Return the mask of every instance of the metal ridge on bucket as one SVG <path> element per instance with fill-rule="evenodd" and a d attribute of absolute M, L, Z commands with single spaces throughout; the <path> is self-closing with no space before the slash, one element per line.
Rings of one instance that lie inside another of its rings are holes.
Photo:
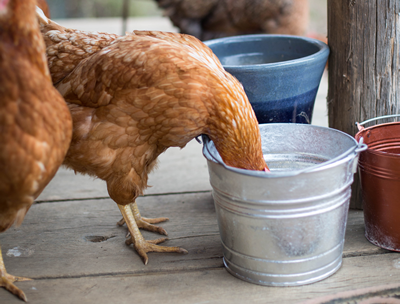
<path fill-rule="evenodd" d="M 307 284 L 320 280 L 334 273 L 341 266 L 345 229 L 353 175 L 357 167 L 358 154 L 367 147 L 349 135 L 337 130 L 305 124 L 279 123 L 281 124 L 261 124 L 260 129 L 264 157 L 272 173 L 243 170 L 226 166 L 222 161 L 212 142 L 204 136 L 203 153 L 207 160 L 221 239 L 223 246 L 225 266 L 230 273 L 242 279 L 256 284 L 278 286 L 291 286 Z"/>

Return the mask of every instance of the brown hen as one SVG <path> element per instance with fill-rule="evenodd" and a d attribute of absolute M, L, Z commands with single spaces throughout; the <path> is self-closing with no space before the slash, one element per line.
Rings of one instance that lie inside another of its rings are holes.
<path fill-rule="evenodd" d="M 85 58 L 86 54 L 81 53 L 82 59 L 74 57 L 75 68 L 64 79 L 55 76 L 57 88 L 66 100 L 73 118 L 73 138 L 64 163 L 68 167 L 76 171 L 94 176 L 106 181 L 109 195 L 118 205 L 131 234 L 128 244 L 132 243 L 146 265 L 148 260 L 147 252 L 187 252 L 182 248 L 157 246 L 166 238 L 149 241 L 144 240 L 138 228 L 166 234 L 165 230 L 152 224 L 166 219 L 146 219 L 141 217 L 135 202 L 147 187 L 148 175 L 156 163 L 157 157 L 170 147 L 183 147 L 192 139 L 202 134 L 209 135 L 226 164 L 235 167 L 253 170 L 263 170 L 267 169 L 262 153 L 258 124 L 251 106 L 240 83 L 223 69 L 220 63 L 208 47 L 192 36 L 171 33 L 136 31 L 126 36 L 116 38 L 106 47 L 101 47 L 93 54 Z M 50 70 L 57 59 L 60 67 L 68 54 L 58 52 L 60 44 L 65 48 L 84 49 L 99 42 L 105 34 L 94 34 L 98 39 L 83 38 L 90 34 L 62 29 L 47 31 L 44 27 L 51 21 L 42 20 L 42 32 L 47 39 Z"/>
<path fill-rule="evenodd" d="M 260 33 L 275 34 L 305 35 L 307 29 L 309 16 L 308 0 L 156 0 L 160 8 L 164 9 L 165 15 L 169 17 L 173 24 L 179 28 L 182 33 L 193 35 L 201 40 L 205 40 L 229 36 L 248 34 L 256 34 Z"/>
<path fill-rule="evenodd" d="M 63 99 L 52 84 L 45 56 L 45 45 L 39 29 L 35 15 L 35 0 L 0 0 L 0 232 L 4 232 L 15 223 L 20 225 L 35 198 L 39 195 L 55 174 L 62 162 L 67 151 L 71 139 L 72 123 L 70 114 Z M 25 294 L 12 283 L 26 279 L 10 275 L 6 272 L 0 250 L 0 285 L 26 301 Z"/>

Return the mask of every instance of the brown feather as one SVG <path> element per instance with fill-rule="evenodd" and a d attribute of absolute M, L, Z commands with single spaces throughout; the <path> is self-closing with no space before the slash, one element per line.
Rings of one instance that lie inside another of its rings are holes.
<path fill-rule="evenodd" d="M 10 0 L 6 6 L 4 13 L 0 11 L 0 146 L 0 232 L 6 230 L 15 222 L 20 224 L 34 200 L 41 192 L 54 175 L 61 164 L 69 145 L 72 127 L 70 114 L 63 99 L 52 85 L 45 58 L 45 45 L 38 26 L 34 12 L 36 2 L 32 0 Z"/>
<path fill-rule="evenodd" d="M 108 45 L 116 39 L 119 35 L 104 33 L 93 33 L 77 30 L 65 28 L 50 19 L 45 20 L 41 17 L 38 16 L 41 31 L 43 35 L 47 48 L 48 65 L 52 76 L 53 83 L 57 83 L 75 69 L 79 62 L 97 52 Z"/>

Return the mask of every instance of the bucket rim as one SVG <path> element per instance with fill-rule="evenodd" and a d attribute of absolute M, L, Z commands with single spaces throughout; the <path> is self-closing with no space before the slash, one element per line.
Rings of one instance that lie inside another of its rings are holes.
<path fill-rule="evenodd" d="M 397 122 L 389 122 L 375 125 L 360 129 L 356 134 L 355 137 L 359 137 L 361 133 L 365 132 L 370 130 L 388 126 L 400 124 L 400 121 L 395 121 Z"/>
<path fill-rule="evenodd" d="M 318 48 L 318 51 L 310 55 L 299 58 L 278 62 L 257 64 L 247 65 L 240 65 L 240 69 L 244 71 L 248 70 L 250 71 L 258 67 L 266 67 L 273 68 L 285 66 L 290 67 L 300 64 L 305 63 L 316 60 L 320 60 L 328 57 L 330 53 L 330 49 L 327 44 L 319 40 L 314 38 L 283 34 L 249 34 L 247 35 L 242 35 L 227 37 L 212 39 L 205 41 L 204 40 L 204 44 L 211 48 L 213 46 L 217 44 L 221 43 L 225 44 L 235 42 L 243 42 L 255 40 L 270 39 L 290 39 L 303 41 Z M 224 65 L 225 69 L 236 69 L 239 67 L 236 65 Z"/>
<path fill-rule="evenodd" d="M 355 158 L 363 151 L 367 150 L 367 145 L 363 143 L 363 137 L 358 142 L 355 138 L 344 132 L 336 129 L 319 126 L 302 124 L 292 123 L 275 123 L 271 124 L 259 124 L 259 126 L 264 125 L 272 125 L 276 126 L 283 125 L 300 126 L 304 128 L 311 128 L 328 129 L 341 134 L 352 140 L 355 144 L 355 145 L 338 156 L 319 164 L 313 165 L 304 169 L 286 171 L 284 172 L 269 172 L 249 170 L 232 167 L 225 164 L 224 162 L 217 159 L 213 156 L 208 147 L 213 141 L 206 135 L 202 133 L 203 147 L 203 154 L 206 159 L 224 167 L 225 169 L 238 174 L 262 178 L 278 178 L 295 176 L 300 174 L 316 172 L 334 167 L 347 162 Z"/>
<path fill-rule="evenodd" d="M 396 125 L 400 125 L 400 121 L 395 121 L 397 122 L 391 122 L 379 124 L 364 128 L 362 128 L 357 132 L 355 136 L 354 136 L 356 140 L 359 140 L 364 137 L 364 134 L 369 131 L 390 126 Z M 365 152 L 370 153 L 378 156 L 382 156 L 394 158 L 400 158 L 400 154 L 388 152 L 377 150 L 373 147 L 371 149 L 370 145 Z"/>

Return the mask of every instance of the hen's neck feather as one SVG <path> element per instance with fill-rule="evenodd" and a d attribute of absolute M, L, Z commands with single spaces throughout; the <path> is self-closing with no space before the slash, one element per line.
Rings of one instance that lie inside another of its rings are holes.
<path fill-rule="evenodd" d="M 38 13 L 38 17 L 40 24 L 40 29 L 45 41 L 47 47 L 46 52 L 48 60 L 48 64 L 53 82 L 55 85 L 65 78 L 68 74 L 72 72 L 81 61 L 106 47 L 120 36 L 114 34 L 95 32 L 89 32 L 66 28 L 49 19 L 45 19 Z M 65 56 L 58 56 L 59 53 L 63 53 Z"/>
<path fill-rule="evenodd" d="M 235 167 L 252 170 L 263 170 L 265 166 L 262 153 L 260 134 L 257 120 L 253 110 L 245 95 L 241 86 L 238 82 L 224 93 L 215 94 L 214 107 L 215 107 L 210 116 L 207 129 L 207 133 L 213 141 L 220 155 L 226 164 Z M 235 91 L 235 86 L 238 86 Z"/>
<path fill-rule="evenodd" d="M 36 0 L 9 0 L 0 12 L 0 60 L 8 60 L 22 57 L 30 61 L 32 65 L 37 67 L 46 77 L 50 77 L 49 71 L 47 65 L 47 61 L 45 55 L 45 45 L 42 37 L 40 33 L 38 24 L 34 13 L 36 5 Z"/>

